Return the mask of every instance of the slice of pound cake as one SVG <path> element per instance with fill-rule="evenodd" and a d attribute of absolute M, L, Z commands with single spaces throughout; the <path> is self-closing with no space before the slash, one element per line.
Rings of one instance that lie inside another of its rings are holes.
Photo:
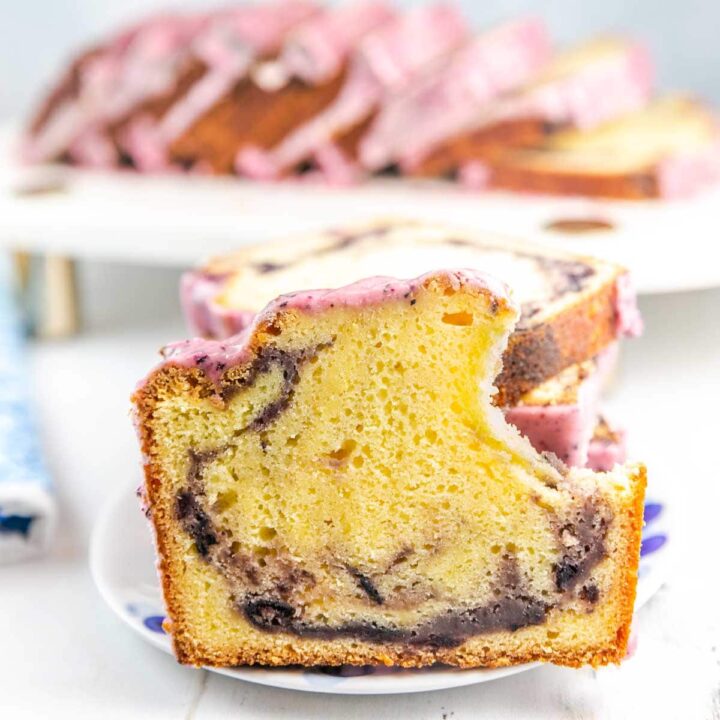
<path fill-rule="evenodd" d="M 212 261 L 182 278 L 181 301 L 193 332 L 218 339 L 241 331 L 272 298 L 294 289 L 347 284 L 370 275 L 418 275 L 438 267 L 479 267 L 510 285 L 521 308 L 521 315 L 503 359 L 504 370 L 498 381 L 498 404 L 515 404 L 521 396 L 573 364 L 589 360 L 621 336 L 638 334 L 641 324 L 629 278 L 624 268 L 611 263 L 543 247 L 504 236 L 402 220 L 387 220 L 250 247 Z"/>
<path fill-rule="evenodd" d="M 668 96 L 657 100 L 646 108 L 590 130 L 569 130 L 559 133 L 533 148 L 510 150 L 500 155 L 482 170 L 493 187 L 549 193 L 633 199 L 682 197 L 690 195 L 720 178 L 720 136 L 717 117 L 709 108 L 690 98 L 682 96 Z"/>
<path fill-rule="evenodd" d="M 552 58 L 523 86 L 505 94 L 488 106 L 469 110 L 465 127 L 447 134 L 443 140 L 399 159 L 403 170 L 414 175 L 453 175 L 458 172 L 466 182 L 478 176 L 468 170 L 470 163 L 490 160 L 499 152 L 509 148 L 540 144 L 562 129 L 571 128 L 588 129 L 641 107 L 649 100 L 652 84 L 652 65 L 645 49 L 633 41 L 619 37 L 599 37 L 562 51 Z"/>
<path fill-rule="evenodd" d="M 504 286 L 475 271 L 436 271 L 412 281 L 376 277 L 336 290 L 293 293 L 270 302 L 244 333 L 224 341 L 191 340 L 166 348 L 163 362 L 141 385 L 134 396 L 146 474 L 146 499 L 156 536 L 160 573 L 178 660 L 196 665 L 377 664 L 417 667 L 439 662 L 465 667 L 496 666 L 539 660 L 574 666 L 621 661 L 625 653 L 636 588 L 645 468 L 634 464 L 599 474 L 547 461 L 509 424 L 491 401 L 503 351 L 520 312 Z"/>

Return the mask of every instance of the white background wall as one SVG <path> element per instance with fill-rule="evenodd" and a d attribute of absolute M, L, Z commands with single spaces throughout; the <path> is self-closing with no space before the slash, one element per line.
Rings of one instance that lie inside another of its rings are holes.
<path fill-rule="evenodd" d="M 567 42 L 601 31 L 621 31 L 630 33 L 646 42 L 656 56 L 659 86 L 666 88 L 683 88 L 704 95 L 720 104 L 720 0 L 494 0 L 464 0 L 461 4 L 478 27 L 525 12 L 534 12 L 545 18 L 557 40 Z M 159 8 L 178 7 L 214 7 L 232 0 L 70 0 L 0 0 L 0 119 L 24 116 L 44 86 L 53 76 L 61 62 L 78 47 L 113 29 L 123 22 Z M 418 4 L 423 0 L 395 0 L 406 8 Z"/>

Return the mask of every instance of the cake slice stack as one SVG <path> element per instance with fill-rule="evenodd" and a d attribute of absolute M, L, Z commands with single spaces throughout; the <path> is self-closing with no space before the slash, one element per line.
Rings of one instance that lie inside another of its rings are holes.
<path fill-rule="evenodd" d="M 523 311 L 503 357 L 503 371 L 497 379 L 496 402 L 540 451 L 551 451 L 569 465 L 585 465 L 598 416 L 601 392 L 617 356 L 617 340 L 639 333 L 641 324 L 627 274 L 617 265 L 544 248 L 505 237 L 398 220 L 379 222 L 247 248 L 212 261 L 182 278 L 181 296 L 186 317 L 193 333 L 222 339 L 246 328 L 260 309 L 275 296 L 293 289 L 348 283 L 370 275 L 418 274 L 440 266 L 475 267 L 503 279 L 511 288 Z M 624 457 L 619 446 L 617 458 Z"/>
<path fill-rule="evenodd" d="M 137 389 L 135 401 L 146 474 L 145 498 L 156 536 L 161 577 L 177 659 L 196 665 L 378 664 L 418 667 L 439 662 L 465 667 L 496 666 L 539 660 L 571 666 L 619 662 L 625 654 L 636 584 L 645 476 L 643 466 L 629 465 L 599 474 L 547 461 L 513 428 L 491 402 L 504 348 L 520 312 L 504 285 L 473 270 L 442 270 L 411 280 L 374 277 L 337 290 L 295 292 L 274 299 L 242 334 L 225 341 L 188 340 L 165 349 L 165 359 Z"/>

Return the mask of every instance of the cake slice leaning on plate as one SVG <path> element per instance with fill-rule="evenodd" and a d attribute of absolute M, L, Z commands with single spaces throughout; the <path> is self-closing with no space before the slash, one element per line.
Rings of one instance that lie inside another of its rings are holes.
<path fill-rule="evenodd" d="M 243 334 L 224 341 L 191 340 L 166 348 L 164 360 L 139 387 L 134 396 L 146 474 L 145 495 L 156 537 L 161 577 L 177 658 L 196 665 L 379 664 L 418 667 L 439 662 L 465 667 L 498 666 L 540 660 L 571 666 L 619 662 L 625 654 L 636 586 L 645 474 L 642 465 L 627 465 L 601 475 L 547 461 L 509 424 L 491 402 L 503 351 L 519 313 L 505 286 L 476 271 L 436 271 L 410 281 L 376 277 L 340 289 L 283 295 L 270 303 Z"/>

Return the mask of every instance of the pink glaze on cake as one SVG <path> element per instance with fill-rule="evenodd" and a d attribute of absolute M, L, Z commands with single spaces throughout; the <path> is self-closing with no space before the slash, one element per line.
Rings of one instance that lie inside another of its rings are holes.
<path fill-rule="evenodd" d="M 297 28 L 288 39 L 278 60 L 287 77 L 294 76 L 309 84 L 315 85 L 329 81 L 341 71 L 348 57 L 363 37 L 379 27 L 397 18 L 397 11 L 387 3 L 380 0 L 360 0 L 330 9 L 314 17 Z"/>
<path fill-rule="evenodd" d="M 485 190 L 489 188 L 492 180 L 492 169 L 489 164 L 478 160 L 474 160 L 462 164 L 458 170 L 458 178 L 462 186 L 469 190 Z"/>
<path fill-rule="evenodd" d="M 236 310 L 230 309 L 216 302 L 227 276 L 202 272 L 189 272 L 182 276 L 180 284 L 180 301 L 184 316 L 192 333 L 208 338 L 227 338 L 240 332 L 252 323 L 256 313 L 250 310 Z"/>
<path fill-rule="evenodd" d="M 588 451 L 593 429 L 598 398 L 595 396 L 591 399 L 584 399 L 576 405 L 520 406 L 503 408 L 507 421 L 515 426 L 531 443 L 538 452 L 552 452 L 568 466 L 584 466 L 588 457 Z"/>
<path fill-rule="evenodd" d="M 617 362 L 618 350 L 618 343 L 613 343 L 595 358 L 595 370 L 581 381 L 577 391 L 577 399 L 575 403 L 540 406 L 534 405 L 520 405 L 503 409 L 507 421 L 516 426 L 539 452 L 549 451 L 553 453 L 567 465 L 581 467 L 587 465 L 591 441 L 597 420 L 601 393 L 609 375 Z"/>
<path fill-rule="evenodd" d="M 32 163 L 50 160 L 67 151 L 81 128 L 93 120 L 99 113 L 99 103 L 108 93 L 117 75 L 121 59 L 128 46 L 138 32 L 149 23 L 158 22 L 159 18 L 152 18 L 119 34 L 113 38 L 100 50 L 93 51 L 90 58 L 82 61 L 78 71 L 80 76 L 80 89 L 77 94 L 65 99 L 36 131 L 24 138 L 21 154 L 23 160 Z"/>
<path fill-rule="evenodd" d="M 192 16 L 168 16 L 146 24 L 133 37 L 121 55 L 114 57 L 109 65 L 97 64 L 88 68 L 83 86 L 85 90 L 79 100 L 83 107 L 88 106 L 86 121 L 80 124 L 69 148 L 74 159 L 81 164 L 92 161 L 97 165 L 97 159 L 101 157 L 97 151 L 101 137 L 105 137 L 108 148 L 114 144 L 107 130 L 108 125 L 121 120 L 142 103 L 171 91 L 174 86 L 179 71 L 187 57 L 190 42 L 207 24 L 213 16 L 205 14 Z M 104 166 L 111 167 L 117 164 L 117 151 L 113 151 L 113 160 Z M 93 79 L 93 73 L 103 75 L 103 82 L 99 83 Z M 105 158 L 109 156 L 106 149 Z"/>
<path fill-rule="evenodd" d="M 360 145 L 358 159 L 367 170 L 377 170 L 396 161 L 402 168 L 417 165 L 438 143 L 472 126 L 494 98 L 526 82 L 550 58 L 551 44 L 544 24 L 539 19 L 529 18 L 506 24 L 482 34 L 454 53 L 441 61 L 409 87 L 387 102 Z"/>
<path fill-rule="evenodd" d="M 615 465 L 624 463 L 627 457 L 626 442 L 626 434 L 623 429 L 612 428 L 613 439 L 593 437 L 589 445 L 587 466 L 594 471 L 610 471 Z"/>
<path fill-rule="evenodd" d="M 628 43 L 622 50 L 585 65 L 579 71 L 530 88 L 507 100 L 500 112 L 501 118 L 539 117 L 547 121 L 580 129 L 589 129 L 618 116 L 642 108 L 648 101 L 652 90 L 653 66 L 647 49 L 641 45 Z"/>
<path fill-rule="evenodd" d="M 716 182 L 720 179 L 720 131 L 716 140 L 711 144 L 696 153 L 690 153 L 670 156 L 662 161 L 657 168 L 659 197 L 667 199 L 677 199 L 691 196 L 704 187 Z"/>
<path fill-rule="evenodd" d="M 386 95 L 398 91 L 430 63 L 454 48 L 467 37 L 468 29 L 457 9 L 450 5 L 436 4 L 415 9 L 382 26 L 362 39 L 352 56 L 347 79 L 337 98 L 323 111 L 284 138 L 276 147 L 266 150 L 255 147 L 242 148 L 236 160 L 236 170 L 239 174 L 266 180 L 279 177 L 302 162 L 313 157 L 316 150 L 333 141 L 334 137 L 364 121 L 371 114 Z"/>
<path fill-rule="evenodd" d="M 253 63 L 266 55 L 278 52 L 290 31 L 319 12 L 319 6 L 307 0 L 279 0 L 273 3 L 261 5 L 246 5 L 220 13 L 193 40 L 187 52 L 206 66 L 205 74 L 190 87 L 188 91 L 173 104 L 159 121 L 145 114 L 134 117 L 121 138 L 121 143 L 139 169 L 146 171 L 165 170 L 168 166 L 167 147 L 220 100 L 241 79 L 247 75 Z"/>
<path fill-rule="evenodd" d="M 624 114 L 641 109 L 649 101 L 652 90 L 653 66 L 647 50 L 642 45 L 628 43 L 623 49 L 584 66 L 574 73 L 529 87 L 495 103 L 489 111 L 478 116 L 475 126 L 467 129 L 476 131 L 512 120 L 533 118 L 561 127 L 568 127 L 583 130 L 590 129 Z M 459 172 L 459 179 L 467 181 L 470 188 L 483 189 L 493 182 L 477 182 L 478 174 L 474 167 L 465 168 L 461 165 Z M 411 170 L 417 165 L 409 161 L 402 169 Z"/>
<path fill-rule="evenodd" d="M 185 317 L 191 333 L 210 338 L 224 338 L 242 331 L 253 320 L 254 314 L 252 308 L 238 309 L 228 308 L 216 300 L 222 291 L 227 275 L 212 274 L 202 270 L 195 270 L 184 273 L 180 285 L 180 298 Z M 616 337 L 638 337 L 643 331 L 643 322 L 637 304 L 637 299 L 631 276 L 627 272 L 617 277 L 615 300 L 616 328 Z"/>
<path fill-rule="evenodd" d="M 338 289 L 311 290 L 281 295 L 267 305 L 244 331 L 223 341 L 195 338 L 171 344 L 165 347 L 162 352 L 164 359 L 160 366 L 195 367 L 202 369 L 212 381 L 218 382 L 224 372 L 246 360 L 250 352 L 248 343 L 254 329 L 259 325 L 271 319 L 279 312 L 290 309 L 306 313 L 320 312 L 336 307 L 358 308 L 393 301 L 410 301 L 410 296 L 424 283 L 435 278 L 448 281 L 452 287 L 459 290 L 463 286 L 473 287 L 489 294 L 519 313 L 507 287 L 495 278 L 473 270 L 441 270 L 428 273 L 412 280 L 406 280 L 379 276 L 367 278 Z"/>

